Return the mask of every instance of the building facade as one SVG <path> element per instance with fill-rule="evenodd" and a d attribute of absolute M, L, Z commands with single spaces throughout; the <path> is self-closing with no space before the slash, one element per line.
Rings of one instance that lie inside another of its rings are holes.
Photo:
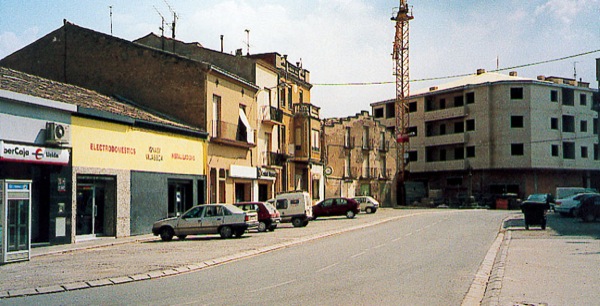
<path fill-rule="evenodd" d="M 392 207 L 392 183 L 396 170 L 396 149 L 393 134 L 371 116 L 366 110 L 354 116 L 342 118 L 329 118 L 323 120 L 322 144 L 325 172 L 326 197 L 333 197 L 337 196 L 350 197 L 365 195 L 372 196 L 384 206 Z"/>
<path fill-rule="evenodd" d="M 592 109 L 594 91 L 588 83 L 562 78 L 541 76 L 537 79 L 519 78 L 515 72 L 505 75 L 480 70 L 476 74 L 457 81 L 413 93 L 409 99 L 410 133 L 415 136 L 410 137 L 408 157 L 409 180 L 424 183 L 431 197 L 443 196 L 446 202 L 459 203 L 472 196 L 481 202 L 489 202 L 495 195 L 503 193 L 517 193 L 521 198 L 533 193 L 554 193 L 556 187 L 565 186 L 600 187 L 600 161 L 598 157 L 598 113 Z M 371 103 L 374 117 L 392 130 L 395 123 L 393 100 Z"/>

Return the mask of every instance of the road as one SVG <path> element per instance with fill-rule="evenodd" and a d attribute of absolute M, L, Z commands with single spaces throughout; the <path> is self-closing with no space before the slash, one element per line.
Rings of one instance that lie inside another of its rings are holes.
<path fill-rule="evenodd" d="M 363 305 L 367 304 L 390 305 L 459 305 L 472 282 L 475 274 L 497 234 L 506 212 L 479 210 L 468 210 L 417 214 L 411 217 L 309 242 L 303 244 L 194 272 L 152 280 L 74 291 L 9 299 L 2 302 L 8 305 L 41 304 L 49 305 L 70 304 L 90 304 L 211 305 L 270 305 L 274 304 L 309 305 Z M 342 222 L 342 218 L 327 218 L 314 222 Z"/>

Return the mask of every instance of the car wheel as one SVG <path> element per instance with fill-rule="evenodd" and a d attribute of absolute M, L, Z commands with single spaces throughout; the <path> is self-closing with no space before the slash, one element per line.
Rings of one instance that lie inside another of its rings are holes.
<path fill-rule="evenodd" d="M 277 225 L 272 225 L 269 227 L 269 231 L 275 231 L 275 230 L 277 227 Z"/>
<path fill-rule="evenodd" d="M 265 232 L 267 229 L 267 225 L 266 223 L 261 221 L 260 223 L 259 221 L 258 228 L 258 232 Z"/>
<path fill-rule="evenodd" d="M 352 211 L 350 210 L 346 212 L 346 217 L 350 219 L 354 218 L 355 217 L 355 213 Z"/>
<path fill-rule="evenodd" d="M 161 239 L 164 241 L 171 241 L 174 235 L 174 230 L 168 227 L 164 227 L 166 228 L 161 229 L 160 234 Z"/>
<path fill-rule="evenodd" d="M 303 220 L 299 218 L 293 218 L 292 221 L 292 225 L 295 227 L 302 227 L 303 223 Z"/>
<path fill-rule="evenodd" d="M 596 219 L 595 215 L 591 212 L 587 212 L 582 216 L 582 220 L 585 222 L 592 222 Z"/>
<path fill-rule="evenodd" d="M 229 226 L 223 226 L 220 230 L 219 232 L 221 237 L 227 239 L 227 238 L 231 238 L 233 235 L 233 231 L 231 227 Z"/>
<path fill-rule="evenodd" d="M 309 220 L 305 220 L 304 222 L 303 220 L 302 227 L 306 227 L 309 223 Z"/>
<path fill-rule="evenodd" d="M 367 207 L 365 210 L 366 213 L 368 214 L 373 213 L 373 211 L 371 207 Z"/>
<path fill-rule="evenodd" d="M 188 235 L 181 235 L 177 236 L 180 240 L 185 240 L 187 236 Z"/>
<path fill-rule="evenodd" d="M 239 229 L 235 231 L 235 236 L 238 238 L 242 237 L 245 232 L 245 230 L 243 229 Z"/>

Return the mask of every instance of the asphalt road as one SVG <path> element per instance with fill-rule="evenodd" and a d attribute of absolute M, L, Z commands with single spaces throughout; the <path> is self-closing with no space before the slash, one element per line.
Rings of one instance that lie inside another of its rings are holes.
<path fill-rule="evenodd" d="M 101 304 L 187 305 L 270 305 L 274 304 L 303 305 L 459 305 L 468 290 L 481 263 L 496 236 L 505 212 L 481 210 L 468 211 L 443 211 L 433 214 L 422 214 L 305 243 L 299 245 L 201 270 L 176 276 L 91 289 L 9 299 L 1 303 L 20 305 Z M 344 222 L 344 218 L 319 219 L 314 222 Z"/>

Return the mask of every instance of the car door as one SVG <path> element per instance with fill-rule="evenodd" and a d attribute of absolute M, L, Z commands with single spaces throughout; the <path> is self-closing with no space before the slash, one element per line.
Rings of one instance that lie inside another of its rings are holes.
<path fill-rule="evenodd" d="M 323 216 L 330 216 L 332 211 L 332 208 L 335 204 L 335 199 L 325 199 L 321 204 L 320 210 L 322 210 L 318 213 Z"/>
<path fill-rule="evenodd" d="M 206 206 L 202 220 L 202 226 L 201 231 L 205 234 L 211 234 L 218 233 L 219 226 L 223 224 L 223 220 L 224 216 L 223 211 L 223 207 L 219 205 L 210 205 Z"/>
<path fill-rule="evenodd" d="M 198 206 L 189 210 L 182 215 L 179 220 L 176 229 L 175 228 L 176 235 L 193 235 L 201 233 L 202 222 L 202 218 L 201 217 L 203 213 L 204 206 Z"/>
<path fill-rule="evenodd" d="M 348 205 L 347 199 L 339 198 L 337 199 L 336 199 L 334 207 L 333 215 L 345 215 Z"/>

